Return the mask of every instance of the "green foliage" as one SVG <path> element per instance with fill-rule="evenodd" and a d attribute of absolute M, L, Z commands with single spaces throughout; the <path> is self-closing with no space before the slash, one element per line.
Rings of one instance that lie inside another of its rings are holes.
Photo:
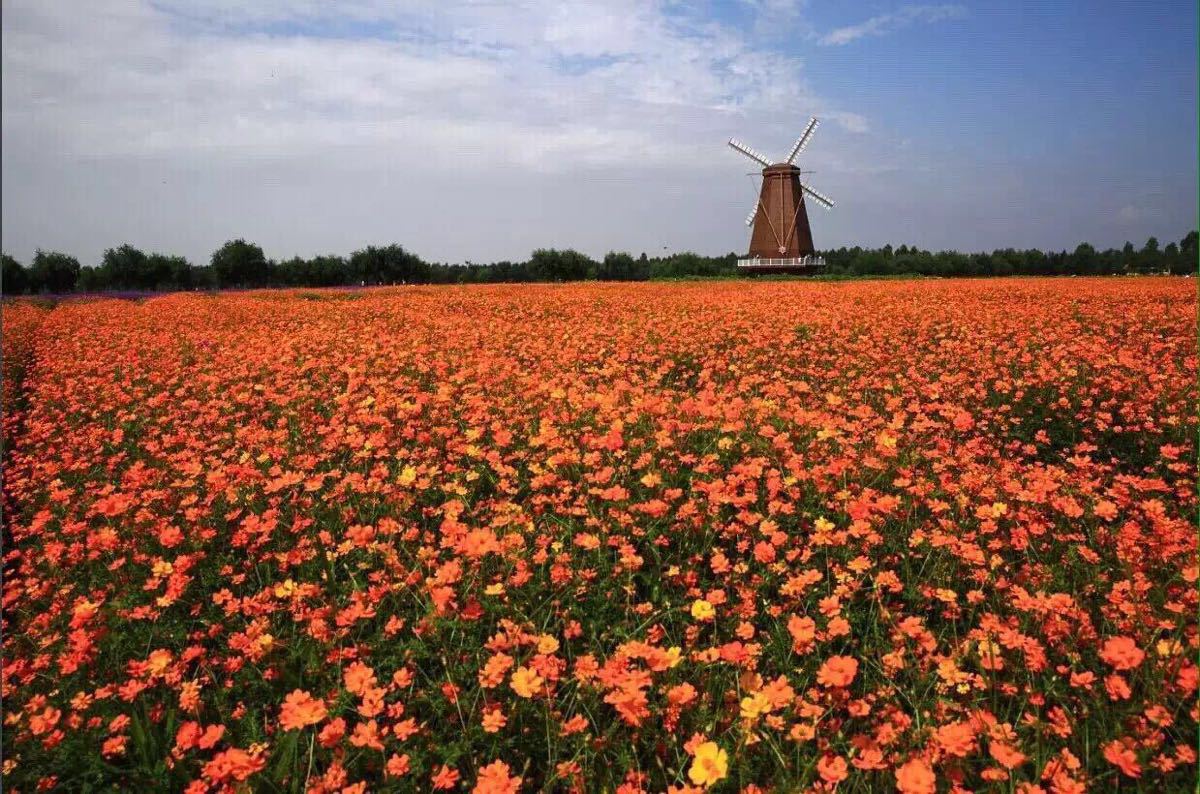
<path fill-rule="evenodd" d="M 29 283 L 29 274 L 25 267 L 13 257 L 7 254 L 0 254 L 0 264 L 2 264 L 2 271 L 0 271 L 0 293 L 11 295 L 22 294 L 27 291 Z"/>
<path fill-rule="evenodd" d="M 58 252 L 49 252 L 37 249 L 30 270 L 30 291 L 35 292 L 64 293 L 74 291 L 81 271 L 80 263 L 74 257 Z"/>
<path fill-rule="evenodd" d="M 527 266 L 529 281 L 575 281 L 588 279 L 591 273 L 593 278 L 599 264 L 584 254 L 572 249 L 559 250 L 555 249 L 538 249 L 533 252 Z"/>
<path fill-rule="evenodd" d="M 599 262 L 574 249 L 536 249 L 526 261 L 463 264 L 429 263 L 397 244 L 364 247 L 345 257 L 335 254 L 291 258 L 280 262 L 266 259 L 261 246 L 239 239 L 227 242 L 212 254 L 210 267 L 197 267 L 180 256 L 144 252 L 128 244 L 105 250 L 100 267 L 84 267 L 66 254 L 40 252 L 28 270 L 7 254 L 3 261 L 3 293 L 187 290 L 241 287 L 320 287 L 419 284 L 555 282 L 592 280 L 609 281 L 736 277 L 738 255 L 705 256 L 688 251 L 653 257 L 610 250 Z M 1196 274 L 1199 236 L 1194 230 L 1177 243 L 1171 241 L 1164 247 L 1152 236 L 1139 251 L 1129 241 L 1120 249 L 1099 250 L 1083 242 L 1071 252 L 1001 249 L 989 253 L 933 252 L 906 245 L 877 248 L 846 247 L 820 252 L 827 262 L 827 277 L 885 277 L 908 276 L 951 277 L 1095 275 L 1149 273 Z"/>
<path fill-rule="evenodd" d="M 952 251 L 931 252 L 903 245 L 894 250 L 889 244 L 880 249 L 844 248 L 823 252 L 830 273 L 837 275 L 918 275 L 938 277 L 1092 275 L 1168 272 L 1178 274 L 1195 273 L 1197 268 L 1196 232 L 1191 232 L 1178 246 L 1171 244 L 1160 251 L 1158 239 L 1151 237 L 1140 252 L 1128 241 L 1122 248 L 1099 251 L 1089 244 L 1081 243 L 1071 253 L 1008 249 L 968 254 Z"/>
<path fill-rule="evenodd" d="M 353 252 L 348 261 L 351 283 L 370 285 L 404 283 L 419 283 L 428 281 L 431 267 L 416 255 L 407 251 L 397 243 L 381 247 L 371 246 Z"/>
<path fill-rule="evenodd" d="M 222 287 L 257 287 L 267 285 L 270 273 L 270 269 L 261 247 L 240 238 L 227 242 L 213 253 L 211 259 L 211 266 L 218 285 Z"/>

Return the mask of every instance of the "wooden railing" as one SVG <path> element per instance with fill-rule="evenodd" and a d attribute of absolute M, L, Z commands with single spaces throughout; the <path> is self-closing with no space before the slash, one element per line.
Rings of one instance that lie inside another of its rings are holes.
<path fill-rule="evenodd" d="M 745 269 L 789 267 L 801 268 L 814 267 L 822 267 L 826 264 L 822 256 L 810 255 L 809 256 L 789 258 L 751 258 L 738 260 L 737 267 Z"/>

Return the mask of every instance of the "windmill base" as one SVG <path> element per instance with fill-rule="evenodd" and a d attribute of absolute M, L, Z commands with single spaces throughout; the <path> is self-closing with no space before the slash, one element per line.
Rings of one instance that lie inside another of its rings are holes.
<path fill-rule="evenodd" d="M 739 259 L 737 265 L 739 272 L 750 274 L 804 274 L 820 272 L 825 266 L 825 258 L 815 255 L 806 256 L 787 258 L 753 258 Z"/>

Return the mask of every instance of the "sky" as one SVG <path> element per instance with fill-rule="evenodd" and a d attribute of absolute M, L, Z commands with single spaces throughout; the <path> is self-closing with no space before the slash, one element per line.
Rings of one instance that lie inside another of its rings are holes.
<path fill-rule="evenodd" d="M 36 248 L 63 251 L 97 265 L 105 248 L 127 243 L 204 263 L 222 242 L 239 237 L 258 242 L 269 257 L 311 256 L 397 242 L 432 262 L 521 260 L 537 247 L 575 248 L 597 257 L 608 251 L 743 253 L 750 237 L 743 221 L 757 199 L 757 166 L 724 145 L 733 136 L 776 160 L 783 158 L 811 115 L 823 122 L 799 161 L 812 185 L 837 203 L 833 210 L 809 209 L 817 248 L 910 243 L 934 250 L 1071 249 L 1082 240 L 1104 247 L 1177 240 L 1197 224 L 1197 12 L 1195 2 L 836 2 L 832 0 L 727 0 L 723 2 L 363 0 L 93 0 L 77 2 L 6 0 L 2 8 L 2 247 L 26 263 Z"/>

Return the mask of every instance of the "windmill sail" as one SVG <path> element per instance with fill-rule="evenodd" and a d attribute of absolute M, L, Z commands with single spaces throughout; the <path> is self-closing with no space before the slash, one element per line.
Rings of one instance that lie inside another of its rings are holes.
<path fill-rule="evenodd" d="M 794 145 L 785 162 L 792 165 L 796 157 L 807 145 L 819 124 L 819 120 L 815 117 L 811 117 L 806 127 Z"/>
<path fill-rule="evenodd" d="M 805 193 L 813 198 L 818 203 L 825 207 L 827 209 L 831 209 L 834 207 L 834 203 L 831 199 L 812 188 L 806 184 L 801 186 Z"/>
<path fill-rule="evenodd" d="M 767 158 L 749 147 L 734 139 L 729 139 L 728 145 L 741 153 L 765 167 L 769 167 L 771 164 Z"/>

